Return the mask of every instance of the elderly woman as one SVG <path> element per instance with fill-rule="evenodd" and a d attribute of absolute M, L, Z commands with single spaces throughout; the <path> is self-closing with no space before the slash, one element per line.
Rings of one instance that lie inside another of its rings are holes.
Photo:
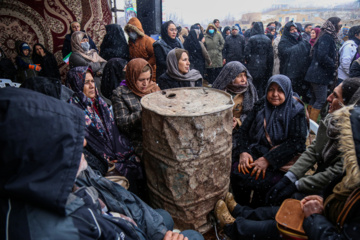
<path fill-rule="evenodd" d="M 246 118 L 248 113 L 253 109 L 255 103 L 258 99 L 257 93 L 255 88 L 252 82 L 252 78 L 247 69 L 243 64 L 237 61 L 232 61 L 225 65 L 213 84 L 213 88 L 223 90 L 227 92 L 232 95 L 234 103 L 233 112 L 233 129 L 240 127 Z"/>
<path fill-rule="evenodd" d="M 151 81 L 152 69 L 149 63 L 143 59 L 139 58 L 135 58 L 128 63 L 126 69 L 126 85 L 123 85 L 117 88 L 113 91 L 112 101 L 114 109 L 114 113 L 117 125 L 121 132 L 123 132 L 131 141 L 137 155 L 142 157 L 142 123 L 141 114 L 142 108 L 140 102 L 142 97 L 150 93 L 160 90 L 155 82 Z"/>
<path fill-rule="evenodd" d="M 177 35 L 177 29 L 173 21 L 169 21 L 165 22 L 161 27 L 161 39 L 156 41 L 157 42 L 153 43 L 154 51 L 156 59 L 156 77 L 157 79 L 166 71 L 167 67 L 167 61 L 166 61 L 168 53 L 173 49 L 176 48 L 184 48 L 182 42 L 176 37 Z"/>
<path fill-rule="evenodd" d="M 33 46 L 34 52 L 33 50 L 32 58 L 34 63 L 41 66 L 42 70 L 39 72 L 39 76 L 55 78 L 60 79 L 60 74 L 57 61 L 53 54 L 48 51 L 42 44 L 38 43 L 37 43 Z"/>
<path fill-rule="evenodd" d="M 253 109 L 248 115 L 239 130 L 234 134 L 234 138 L 238 138 L 236 146 L 233 146 L 233 167 L 231 181 L 236 199 L 241 205 L 248 205 L 255 207 L 264 205 L 265 195 L 270 188 L 280 180 L 284 173 L 281 168 L 290 162 L 295 155 L 304 151 L 307 132 L 307 127 L 304 106 L 294 98 L 290 79 L 284 75 L 275 75 L 269 79 L 266 89 L 266 95 L 256 103 Z"/>
<path fill-rule="evenodd" d="M 189 54 L 186 50 L 177 48 L 170 51 L 167 57 L 167 68 L 166 72 L 159 77 L 158 82 L 160 89 L 165 89 L 183 87 L 193 87 L 202 86 L 202 77 L 199 71 L 194 69 L 190 70 Z"/>
<path fill-rule="evenodd" d="M 108 171 L 108 166 L 115 166 L 116 171 L 121 175 L 126 177 L 130 182 L 130 191 L 136 191 L 131 187 L 136 187 L 135 181 L 142 177 L 142 172 L 139 160 L 136 156 L 129 140 L 123 134 L 119 133 L 118 129 L 115 124 L 113 117 L 107 105 L 99 95 L 95 85 L 92 71 L 87 66 L 71 68 L 67 76 L 67 85 L 75 92 L 70 100 L 70 103 L 82 109 L 85 115 L 87 137 L 86 135 L 87 145 L 85 154 L 88 162 L 91 167 L 105 176 Z"/>

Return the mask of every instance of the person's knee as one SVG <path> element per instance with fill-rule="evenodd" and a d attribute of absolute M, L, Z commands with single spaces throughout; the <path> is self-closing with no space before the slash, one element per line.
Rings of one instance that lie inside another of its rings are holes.
<path fill-rule="evenodd" d="M 174 227 L 174 222 L 170 214 L 166 210 L 162 209 L 155 209 L 155 211 L 163 217 L 163 220 L 165 225 L 167 229 L 172 231 Z"/>
<path fill-rule="evenodd" d="M 182 234 L 190 240 L 204 240 L 204 237 L 198 232 L 194 230 L 185 230 L 180 233 Z"/>

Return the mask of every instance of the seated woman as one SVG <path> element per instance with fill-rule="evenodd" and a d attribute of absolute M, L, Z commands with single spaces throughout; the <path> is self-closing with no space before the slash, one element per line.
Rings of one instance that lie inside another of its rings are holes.
<path fill-rule="evenodd" d="M 94 169 L 98 170 L 102 175 L 106 175 L 109 166 L 115 165 L 115 168 L 119 174 L 126 177 L 130 183 L 130 191 L 136 192 L 136 181 L 143 178 L 140 162 L 133 149 L 129 141 L 124 135 L 120 134 L 116 126 L 112 115 L 107 105 L 98 94 L 93 77 L 93 74 L 90 68 L 81 66 L 70 69 L 66 80 L 69 87 L 75 92 L 73 96 L 70 100 L 70 103 L 84 110 L 85 114 L 86 130 L 87 134 L 86 139 L 88 144 L 85 152 L 89 165 Z"/>
<path fill-rule="evenodd" d="M 34 63 L 41 66 L 42 70 L 39 72 L 39 76 L 55 78 L 60 79 L 60 74 L 57 61 L 56 60 L 53 54 L 48 51 L 42 44 L 38 43 L 36 43 L 33 47 L 34 52 L 33 50 L 32 58 Z"/>
<path fill-rule="evenodd" d="M 72 34 L 71 39 L 72 53 L 69 59 L 69 63 L 70 69 L 80 66 L 90 66 L 94 74 L 94 78 L 98 91 L 100 95 L 107 104 L 111 105 L 111 101 L 104 97 L 100 91 L 101 85 L 101 77 L 103 72 L 103 68 L 105 67 L 107 61 L 100 57 L 95 49 L 90 49 L 90 45 L 86 33 L 81 31 L 77 31 Z"/>
<path fill-rule="evenodd" d="M 129 57 L 129 49 L 128 44 L 125 38 L 124 32 L 120 25 L 118 24 L 110 24 L 105 26 L 106 30 L 106 34 L 100 47 L 100 56 L 104 59 L 108 61 L 113 58 L 122 58 L 127 60 Z"/>
<path fill-rule="evenodd" d="M 104 68 L 104 72 L 102 78 L 101 91 L 104 97 L 111 100 L 113 94 L 113 90 L 120 86 L 121 83 L 125 84 L 125 66 L 129 63 L 125 60 L 121 58 L 111 58 L 107 63 Z"/>
<path fill-rule="evenodd" d="M 190 70 L 189 53 L 184 49 L 174 48 L 176 49 L 171 50 L 168 55 L 166 60 L 167 62 L 167 68 L 166 72 L 159 77 L 157 82 L 159 86 L 162 90 L 166 89 L 184 87 L 197 87 L 202 86 L 202 77 L 199 71 L 194 69 Z"/>
<path fill-rule="evenodd" d="M 128 63 L 126 69 L 126 84 L 114 89 L 112 99 L 113 107 L 116 123 L 120 131 L 130 138 L 131 142 L 135 149 L 136 154 L 141 157 L 143 152 L 142 143 L 142 123 L 141 114 L 142 108 L 140 102 L 141 98 L 146 95 L 160 90 L 155 82 L 151 81 L 152 69 L 150 65 L 146 60 L 139 58 L 135 58 Z"/>
<path fill-rule="evenodd" d="M 233 148 L 233 168 L 231 176 L 231 182 L 236 200 L 242 205 L 257 207 L 265 204 L 265 196 L 269 189 L 281 179 L 285 172 L 281 171 L 281 167 L 285 165 L 295 156 L 305 150 L 305 144 L 307 133 L 307 125 L 304 106 L 294 98 L 290 79 L 284 75 L 274 75 L 269 79 L 266 89 L 266 96 L 258 101 L 243 123 L 239 130 L 235 132 L 233 138 L 237 139 L 237 143 Z"/>
<path fill-rule="evenodd" d="M 226 64 L 223 68 L 219 75 L 214 82 L 212 88 L 223 90 L 232 95 L 234 103 L 233 112 L 233 128 L 240 127 L 246 118 L 248 113 L 253 109 L 255 103 L 258 99 L 257 92 L 252 82 L 252 78 L 246 67 L 241 63 L 237 61 L 233 61 Z"/>

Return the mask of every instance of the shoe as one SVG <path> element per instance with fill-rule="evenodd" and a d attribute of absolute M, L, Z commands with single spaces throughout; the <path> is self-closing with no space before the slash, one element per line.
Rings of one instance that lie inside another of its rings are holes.
<path fill-rule="evenodd" d="M 230 212 L 231 213 L 232 213 L 237 204 L 232 193 L 228 192 L 226 195 L 225 200 L 224 200 L 228 209 Z"/>
<path fill-rule="evenodd" d="M 219 200 L 216 205 L 215 208 L 214 213 L 215 211 L 215 215 L 219 223 L 221 228 L 223 228 L 225 225 L 234 223 L 235 219 L 236 218 L 233 218 L 228 209 L 225 202 L 223 200 Z"/>

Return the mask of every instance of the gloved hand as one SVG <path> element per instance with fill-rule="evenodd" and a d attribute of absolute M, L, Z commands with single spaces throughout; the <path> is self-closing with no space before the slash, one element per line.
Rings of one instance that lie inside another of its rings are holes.
<path fill-rule="evenodd" d="M 292 183 L 282 190 L 283 191 L 278 192 L 278 196 L 275 198 L 274 202 L 280 204 L 286 199 L 291 197 L 291 195 L 297 191 L 297 187 L 296 187 L 295 183 Z"/>
<path fill-rule="evenodd" d="M 40 68 L 42 67 L 36 64 L 29 64 L 29 69 L 30 69 L 34 70 L 38 72 L 41 71 L 42 68 Z"/>
<path fill-rule="evenodd" d="M 275 203 L 277 198 L 278 198 L 279 194 L 285 189 L 292 184 L 294 184 L 288 177 L 284 176 L 280 181 L 269 190 L 266 196 L 266 203 Z M 295 187 L 296 189 L 296 186 Z"/>

